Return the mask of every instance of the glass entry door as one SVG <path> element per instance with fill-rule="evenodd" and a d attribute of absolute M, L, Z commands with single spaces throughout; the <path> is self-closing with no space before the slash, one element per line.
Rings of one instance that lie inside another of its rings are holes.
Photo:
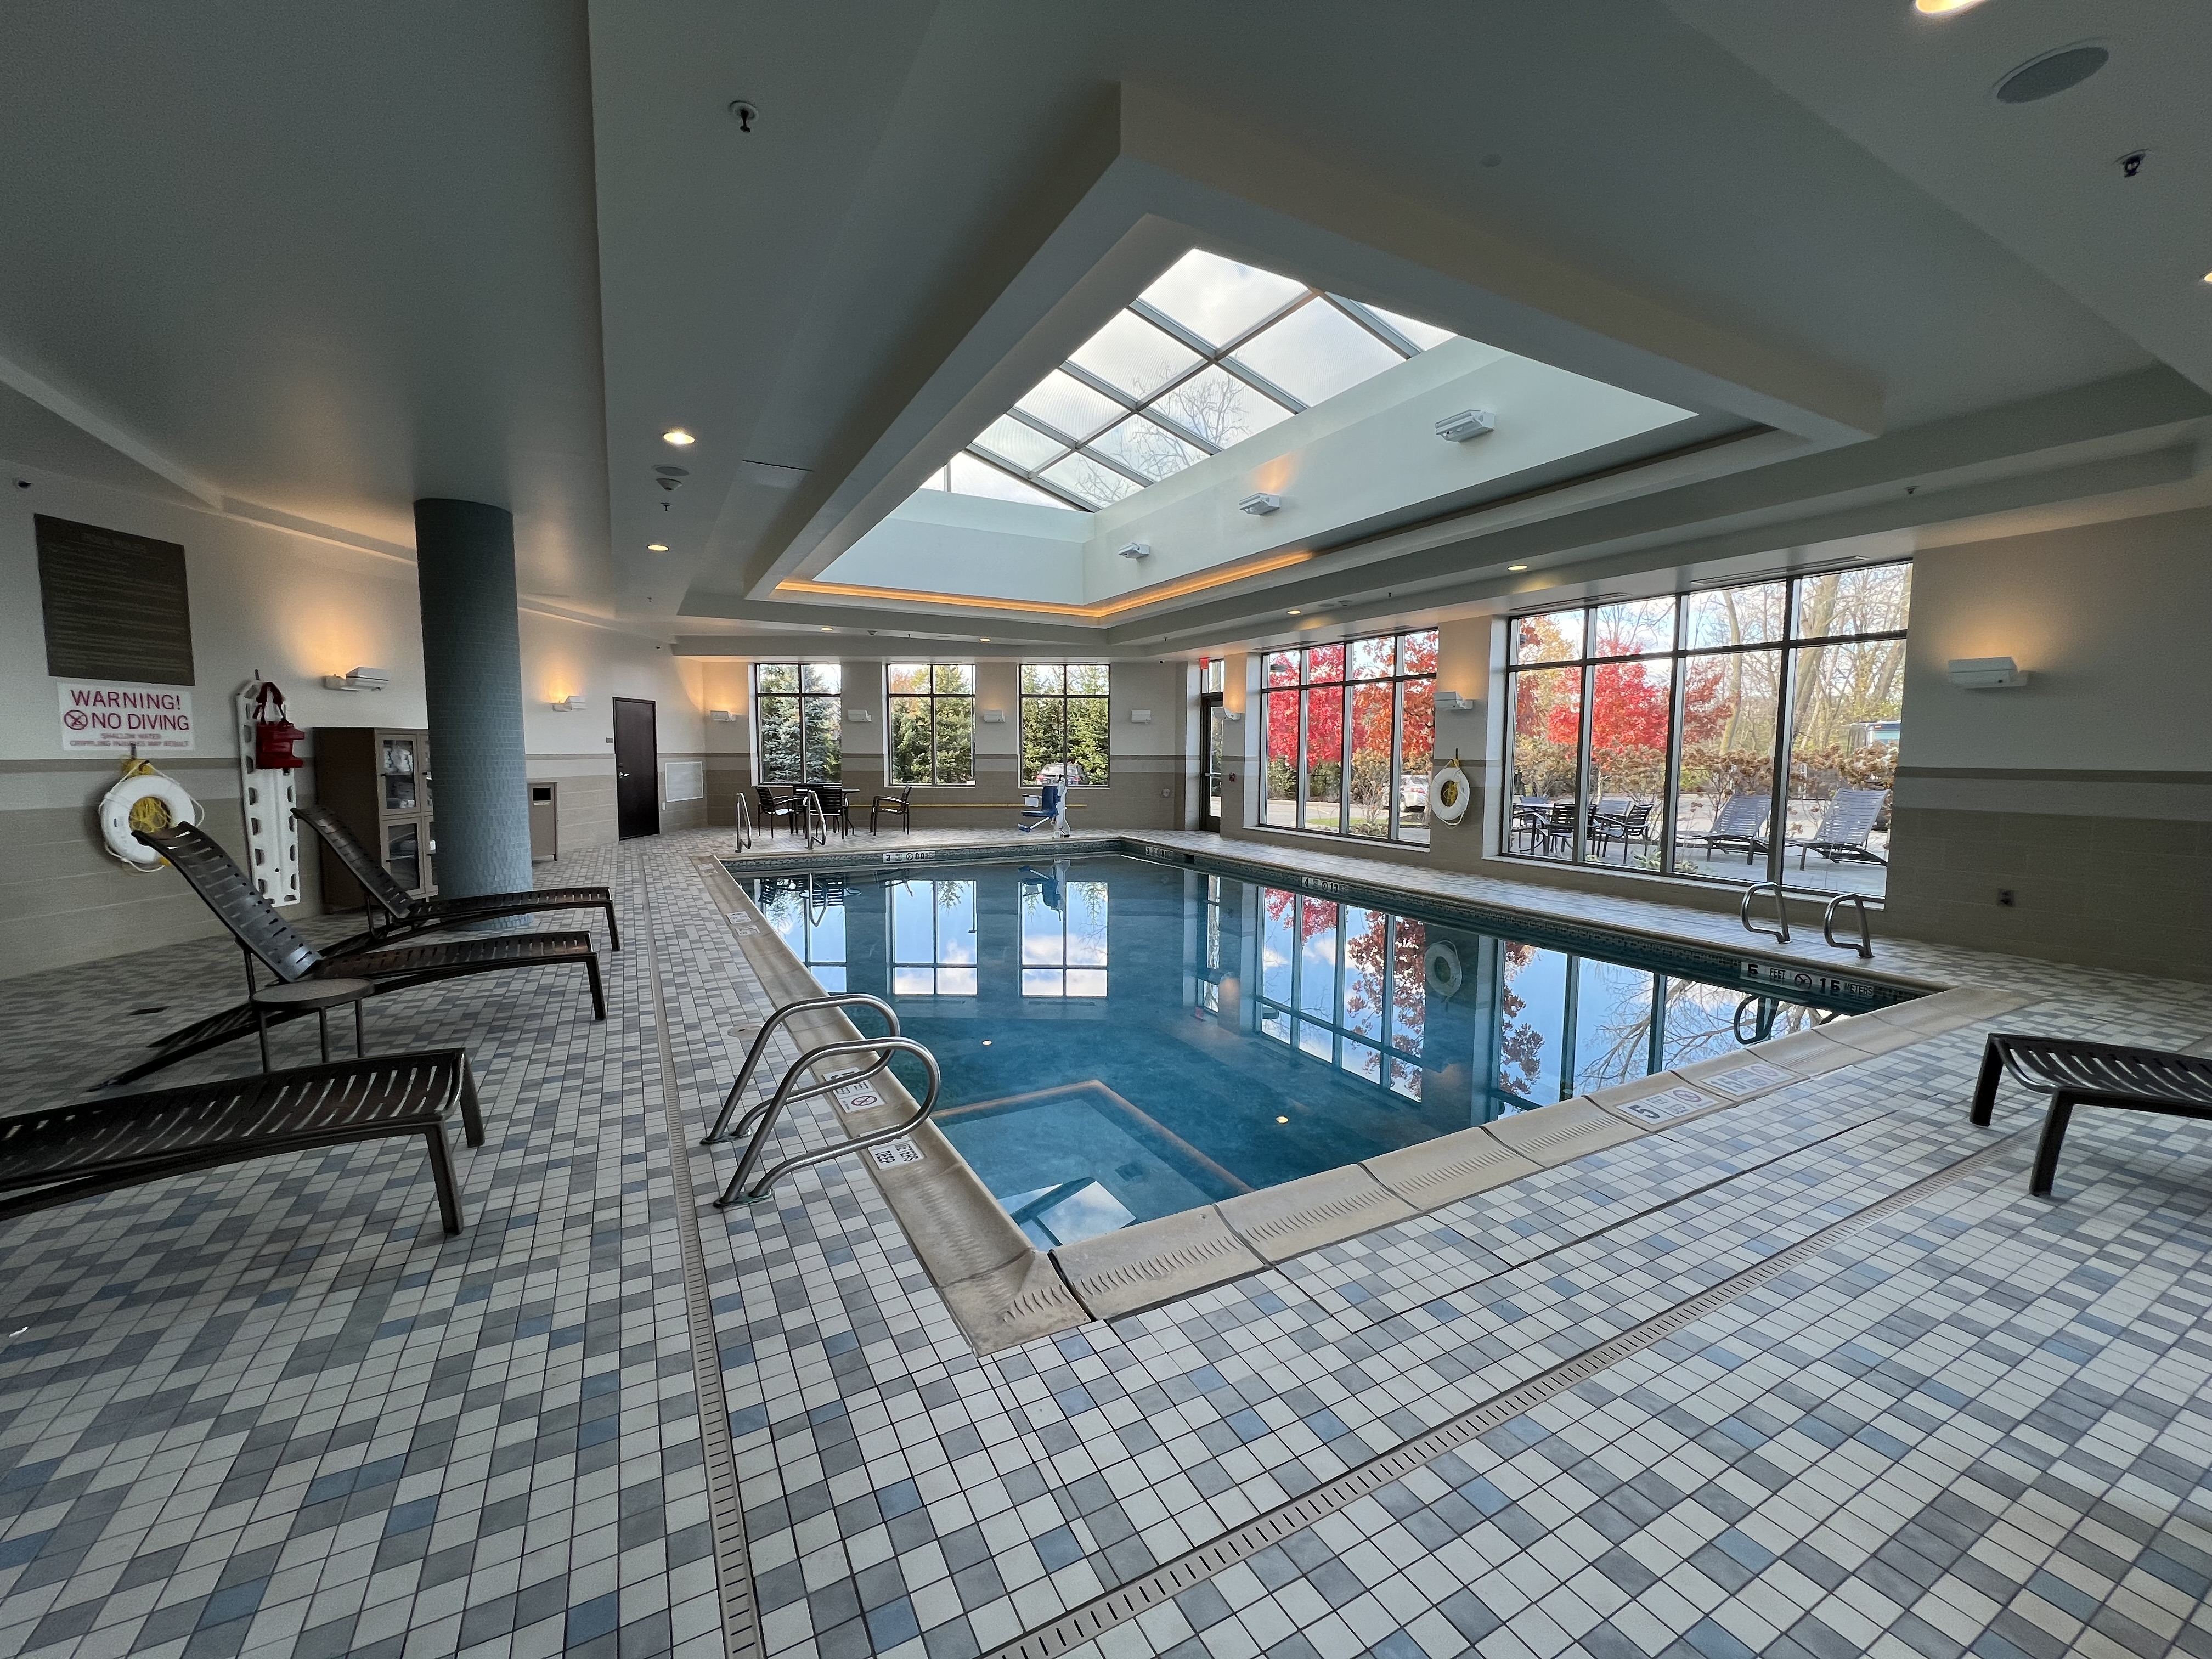
<path fill-rule="evenodd" d="M 1204 744 L 1203 786 L 1200 829 L 1217 832 L 1220 830 L 1224 766 L 1229 747 L 1222 692 L 1213 691 L 1200 695 L 1201 739 Z"/>

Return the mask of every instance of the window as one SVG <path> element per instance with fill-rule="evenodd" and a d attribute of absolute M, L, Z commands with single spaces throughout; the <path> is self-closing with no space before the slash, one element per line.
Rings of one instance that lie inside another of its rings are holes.
<path fill-rule="evenodd" d="M 976 911 L 976 883 L 972 880 L 902 880 L 890 888 L 891 933 L 891 990 L 894 996 L 975 996 L 978 993 Z"/>
<path fill-rule="evenodd" d="M 1024 874 L 1022 893 L 1021 990 L 1024 998 L 1091 999 L 1107 996 L 1109 951 L 1107 882 L 1075 880 Z"/>
<path fill-rule="evenodd" d="M 1267 759 L 1261 821 L 1264 825 L 1422 844 L 1429 840 L 1426 807 L 1434 746 L 1434 707 L 1437 632 L 1433 629 L 1270 653 L 1263 661 L 1261 713 Z"/>
<path fill-rule="evenodd" d="M 1020 670 L 1020 708 L 1023 776 L 1025 782 L 1100 786 L 1108 784 L 1110 739 L 1109 668 L 1102 663 L 1022 664 Z"/>
<path fill-rule="evenodd" d="M 1455 337 L 1449 331 L 1205 252 L 1193 249 L 968 446 L 926 487 L 1085 510 L 1101 508 Z"/>
<path fill-rule="evenodd" d="M 1202 658 L 1200 661 L 1201 691 L 1207 694 L 1222 693 L 1225 685 L 1225 659 L 1214 658 Z"/>
<path fill-rule="evenodd" d="M 893 784 L 965 785 L 973 783 L 974 663 L 952 664 L 894 664 L 887 665 L 886 680 L 890 725 L 890 775 Z"/>
<path fill-rule="evenodd" d="M 777 783 L 838 782 L 842 773 L 842 668 L 837 663 L 757 664 L 753 667 L 759 781 Z"/>
<path fill-rule="evenodd" d="M 1505 849 L 1515 855 L 1623 866 L 1742 883 L 1780 880 L 1794 889 L 1880 896 L 1886 887 L 1890 801 L 1899 747 L 1911 566 L 1896 562 L 1522 617 L 1510 624 L 1511 792 L 1502 810 Z"/>
<path fill-rule="evenodd" d="M 1424 962 L 1429 936 L 1425 922 L 1275 890 L 1263 890 L 1258 1020 L 1260 1034 L 1413 1101 L 1420 1098 L 1426 988 Z"/>

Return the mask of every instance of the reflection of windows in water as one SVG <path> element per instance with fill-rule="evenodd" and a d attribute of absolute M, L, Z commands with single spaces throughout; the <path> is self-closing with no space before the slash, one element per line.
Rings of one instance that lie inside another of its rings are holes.
<path fill-rule="evenodd" d="M 847 988 L 846 919 L 842 882 L 819 878 L 813 881 L 769 878 L 757 884 L 755 901 L 781 939 L 809 969 L 828 992 L 842 992 Z"/>
<path fill-rule="evenodd" d="M 891 912 L 891 990 L 895 996 L 972 996 L 978 994 L 975 882 L 972 880 L 901 880 L 889 888 Z"/>
<path fill-rule="evenodd" d="M 1426 923 L 1275 890 L 1263 890 L 1260 1034 L 1410 1099 L 1419 1100 L 1426 1001 L 1425 954 L 1429 939 Z"/>
<path fill-rule="evenodd" d="M 1083 999 L 1105 997 L 1108 987 L 1108 884 L 1104 881 L 1024 879 L 1022 895 L 1022 994 L 1026 997 Z"/>
<path fill-rule="evenodd" d="M 1220 1011 L 1220 981 L 1224 972 L 1222 902 L 1223 879 L 1217 876 L 1206 876 L 1203 908 L 1204 948 L 1198 976 L 1197 1005 L 1201 1011 L 1218 1016 Z"/>

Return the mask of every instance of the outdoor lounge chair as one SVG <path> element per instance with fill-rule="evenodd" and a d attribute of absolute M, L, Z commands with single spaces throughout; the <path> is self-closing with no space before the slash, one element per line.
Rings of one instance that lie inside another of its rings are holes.
<path fill-rule="evenodd" d="M 2008 1070 L 2022 1086 L 2051 1097 L 2030 1177 L 2030 1194 L 2048 1195 L 2051 1190 L 2057 1163 L 2074 1106 L 2088 1105 L 2212 1121 L 2212 1059 L 2151 1049 L 2116 1046 L 2061 1037 L 1998 1033 L 1989 1036 L 1970 1109 L 1971 1122 L 1988 1126 L 2002 1074 Z"/>
<path fill-rule="evenodd" d="M 869 828 L 871 835 L 877 834 L 878 815 L 897 819 L 902 830 L 911 832 L 910 805 L 913 786 L 906 786 L 891 793 L 878 793 L 873 796 L 869 811 Z"/>
<path fill-rule="evenodd" d="M 508 969 L 580 964 L 586 970 L 596 1020 L 606 1017 L 599 966 L 588 933 L 520 933 L 507 937 L 407 942 L 332 958 L 320 954 L 286 922 L 218 844 L 196 826 L 182 823 L 162 832 L 137 831 L 137 839 L 166 857 L 232 933 L 243 951 L 250 985 L 256 957 L 287 983 L 315 978 L 367 980 L 382 994 L 443 979 Z M 243 1002 L 168 1035 L 152 1045 L 152 1055 L 107 1080 L 110 1085 L 124 1084 L 261 1029 L 258 1012 L 272 1023 L 307 1015 L 307 1008 L 258 1010 Z"/>
<path fill-rule="evenodd" d="M 1817 851 L 1832 863 L 1851 860 L 1886 865 L 1886 860 L 1871 851 L 1866 843 L 1889 800 L 1889 790 L 1839 790 L 1829 802 L 1810 838 L 1790 841 L 1786 845 L 1800 850 L 1800 869 L 1805 868 L 1808 854 Z"/>
<path fill-rule="evenodd" d="M 1681 842 L 1701 842 L 1709 851 L 1742 851 L 1748 864 L 1758 853 L 1766 850 L 1767 844 L 1762 838 L 1771 809 L 1771 800 L 1765 796 L 1735 795 L 1723 799 L 1708 831 L 1680 836 Z"/>
<path fill-rule="evenodd" d="M 464 1223 L 444 1121 L 459 1108 L 468 1146 L 482 1146 L 484 1135 L 473 1079 L 464 1050 L 452 1048 L 331 1063 L 75 1103 L 0 1119 L 0 1219 L 120 1188 L 247 1159 L 358 1141 L 420 1134 L 427 1142 L 445 1232 L 459 1233 Z"/>
<path fill-rule="evenodd" d="M 331 949 L 326 954 L 336 956 L 380 947 L 387 941 L 447 927 L 465 927 L 498 918 L 575 908 L 599 908 L 605 914 L 611 950 L 621 949 L 611 891 L 605 886 L 576 886 L 471 896 L 411 897 L 374 856 L 327 807 L 295 807 L 293 816 L 313 829 L 364 890 L 368 933 Z M 379 911 L 389 920 L 380 925 Z"/>

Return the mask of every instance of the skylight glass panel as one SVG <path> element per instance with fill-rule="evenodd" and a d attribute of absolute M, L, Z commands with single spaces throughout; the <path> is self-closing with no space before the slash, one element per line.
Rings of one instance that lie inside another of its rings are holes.
<path fill-rule="evenodd" d="M 1046 465 L 1066 452 L 1068 446 L 1044 434 L 1033 427 L 1006 415 L 993 423 L 975 441 L 975 447 L 1012 464 L 1019 470 L 1031 472 Z"/>
<path fill-rule="evenodd" d="M 1273 427 L 1293 415 L 1455 336 L 1408 317 L 1332 296 L 1283 276 L 1194 249 L 1078 348 L 1073 356 L 975 439 L 933 485 L 954 491 L 1097 510 Z"/>
<path fill-rule="evenodd" d="M 1128 394 L 1133 401 L 1139 400 L 1180 375 L 1200 361 L 1198 355 L 1163 331 L 1131 311 L 1123 310 L 1073 354 L 1070 361 Z"/>
<path fill-rule="evenodd" d="M 1402 361 L 1399 352 L 1330 304 L 1309 303 L 1238 348 L 1236 359 L 1310 406 L 1369 379 Z"/>
<path fill-rule="evenodd" d="M 1368 306 L 1368 309 L 1382 320 L 1425 351 L 1456 337 L 1451 331 L 1376 306 Z"/>
<path fill-rule="evenodd" d="M 1170 423 L 1198 436 L 1219 451 L 1267 428 L 1289 417 L 1292 410 L 1218 367 L 1210 367 L 1175 386 L 1153 402 L 1150 408 Z"/>
<path fill-rule="evenodd" d="M 1126 413 L 1122 406 L 1060 370 L 1055 370 L 1015 405 L 1023 412 L 1036 417 L 1077 441 L 1083 441 Z"/>
<path fill-rule="evenodd" d="M 1140 485 L 1103 464 L 1080 455 L 1073 455 L 1037 475 L 1096 508 L 1108 506 L 1134 492 Z"/>
<path fill-rule="evenodd" d="M 1073 510 L 1067 501 L 969 455 L 964 454 L 955 456 L 950 466 L 951 492 Z"/>
<path fill-rule="evenodd" d="M 1216 347 L 1225 346 L 1310 290 L 1291 279 L 1194 249 L 1178 262 L 1140 296 L 1164 313 Z"/>
<path fill-rule="evenodd" d="M 1140 416 L 1130 417 L 1094 441 L 1089 447 L 1152 481 L 1162 479 L 1204 458 L 1206 452 L 1187 442 L 1150 419 Z"/>

